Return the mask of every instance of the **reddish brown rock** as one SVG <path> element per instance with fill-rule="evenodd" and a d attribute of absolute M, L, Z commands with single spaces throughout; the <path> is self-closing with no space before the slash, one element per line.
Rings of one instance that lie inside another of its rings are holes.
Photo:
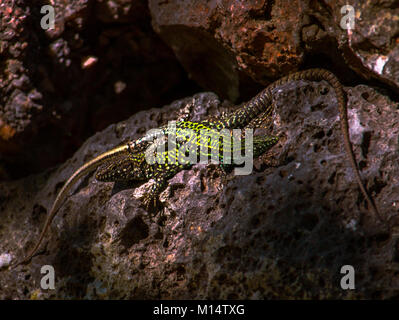
<path fill-rule="evenodd" d="M 71 2 L 62 0 L 53 1 L 55 13 L 55 30 L 43 30 L 40 26 L 42 1 L 8 1 L 1 1 L 0 46 L 0 159 L 11 177 L 19 177 L 48 168 L 64 160 L 90 135 L 112 123 L 122 120 L 138 110 L 160 106 L 175 99 L 192 93 L 196 85 L 189 81 L 173 53 L 152 30 L 147 2 L 143 0 L 137 1 L 104 1 L 80 0 Z"/>
<path fill-rule="evenodd" d="M 137 138 L 147 130 L 177 118 L 183 110 L 193 121 L 220 114 L 226 109 L 212 93 L 199 94 L 158 109 L 140 112 L 123 122 L 112 126 L 90 138 L 74 156 L 57 170 L 9 183 L 0 183 L 0 277 L 0 298 L 136 299 L 288 299 L 397 298 L 399 294 L 397 276 L 399 258 L 398 233 L 398 162 L 397 143 L 399 115 L 395 111 L 399 105 L 368 86 L 347 87 L 351 138 L 364 180 L 386 221 L 382 223 L 366 209 L 366 203 L 358 187 L 344 151 L 335 96 L 327 84 L 300 81 L 282 86 L 274 91 L 276 131 L 281 134 L 281 141 L 268 157 L 257 159 L 253 174 L 224 178 L 214 166 L 196 165 L 190 170 L 182 171 L 169 180 L 168 187 L 160 196 L 165 209 L 152 217 L 142 208 L 140 199 L 152 183 L 137 184 L 99 183 L 91 175 L 76 185 L 74 193 L 64 203 L 50 228 L 47 243 L 27 266 L 21 266 L 9 273 L 6 268 L 9 263 L 19 258 L 36 240 L 56 193 L 72 172 L 89 159 L 128 138 Z M 55 266 L 56 290 L 41 290 L 40 285 L 40 267 L 45 264 Z M 343 290 L 340 285 L 341 269 L 345 265 L 353 265 L 356 273 L 356 290 Z M 266 166 L 267 158 L 277 160 L 275 168 Z"/>
<path fill-rule="evenodd" d="M 269 1 L 265 0 L 253 1 L 211 1 L 207 2 L 197 1 L 189 2 L 184 4 L 180 1 L 174 1 L 149 0 L 154 28 L 173 50 L 192 78 L 203 86 L 233 101 L 237 99 L 245 86 L 255 81 L 264 84 L 271 78 L 276 78 L 280 75 L 296 69 L 302 61 L 302 54 L 299 46 L 298 29 L 303 6 L 300 1 Z"/>
<path fill-rule="evenodd" d="M 399 44 L 397 35 L 399 26 L 399 7 L 396 0 L 385 1 L 379 4 L 369 1 L 351 1 L 355 14 L 355 28 L 349 31 L 340 27 L 346 13 L 341 13 L 342 8 L 348 1 L 310 2 L 301 0 L 291 1 L 286 0 L 272 1 L 263 0 L 243 1 L 225 0 L 204 2 L 200 1 L 186 3 L 176 0 L 169 1 L 149 0 L 154 28 L 171 47 L 190 75 L 202 86 L 234 101 L 240 96 L 246 97 L 251 90 L 247 86 L 256 86 L 251 80 L 264 85 L 270 81 L 295 70 L 301 66 L 323 66 L 332 65 L 340 70 L 346 79 L 353 81 L 355 77 L 351 69 L 366 79 L 377 79 L 389 85 L 392 90 L 399 92 L 398 87 Z"/>
<path fill-rule="evenodd" d="M 399 3 L 395 0 L 389 0 L 376 4 L 372 2 L 356 1 L 352 4 L 355 9 L 356 15 L 355 26 L 354 30 L 348 31 L 342 30 L 339 39 L 344 56 L 349 66 L 354 69 L 357 73 L 369 79 L 376 79 L 389 85 L 389 87 L 399 93 Z M 332 6 L 333 11 L 339 11 L 339 4 L 344 4 L 344 1 L 340 1 Z"/>
<path fill-rule="evenodd" d="M 53 2 L 56 14 L 55 29 L 45 31 L 40 28 L 40 1 L 25 2 L 8 0 L 2 2 L 0 55 L 2 60 L 0 71 L 0 117 L 1 121 L 0 142 L 1 159 L 10 175 L 16 177 L 47 168 L 65 159 L 92 133 L 129 116 L 135 111 L 164 104 L 173 99 L 193 92 L 195 85 L 187 79 L 176 58 L 181 62 L 190 77 L 203 87 L 233 101 L 247 99 L 272 80 L 301 67 L 320 66 L 336 71 L 350 84 L 366 80 L 376 81 L 393 92 L 398 92 L 398 8 L 394 0 L 379 3 L 359 1 L 351 3 L 356 11 L 355 29 L 349 32 L 339 25 L 343 17 L 341 10 L 346 1 L 327 2 L 295 0 L 269 1 L 265 0 L 241 1 L 226 0 L 181 2 L 156 0 L 146 1 L 117 0 L 107 1 L 80 0 L 71 2 L 60 0 Z M 152 30 L 150 19 L 156 31 L 170 48 L 166 46 Z"/>
<path fill-rule="evenodd" d="M 350 132 L 362 177 L 385 220 L 383 224 L 370 213 L 356 183 L 343 149 L 334 94 L 326 84 L 302 82 L 288 84 L 274 92 L 276 130 L 281 134 L 281 141 L 269 156 L 257 160 L 252 175 L 225 178 L 212 166 L 198 165 L 173 177 L 160 198 L 166 209 L 153 218 L 141 208 L 140 197 L 150 185 L 127 185 L 97 182 L 92 175 L 80 182 L 60 210 L 51 227 L 46 246 L 28 265 L 11 272 L 5 270 L 9 263 L 22 256 L 37 238 L 47 213 L 59 189 L 73 171 L 89 159 L 128 138 L 137 138 L 146 131 L 176 118 L 182 108 L 195 121 L 227 110 L 213 93 L 199 94 L 162 108 L 136 113 L 124 122 L 115 124 L 88 139 L 74 156 L 57 169 L 0 184 L 0 298 L 51 298 L 178 299 L 372 298 L 397 299 L 399 295 L 398 184 L 398 56 L 398 0 L 352 1 L 356 11 L 356 28 L 350 32 L 340 27 L 341 8 L 347 1 L 160 1 L 150 0 L 153 27 L 171 48 L 166 47 L 152 30 L 146 1 L 79 1 L 55 1 L 57 8 L 56 30 L 47 32 L 36 29 L 40 15 L 35 1 L 29 8 L 23 1 L 14 1 L 16 7 L 10 11 L 11 0 L 2 2 L 0 55 L 0 176 L 11 179 L 16 173 L 8 165 L 19 162 L 18 175 L 45 168 L 63 159 L 83 141 L 83 137 L 142 108 L 157 105 L 190 86 L 173 54 L 181 61 L 190 76 L 202 86 L 232 100 L 250 96 L 263 84 L 293 70 L 310 66 L 327 67 L 347 84 Z M 56 273 L 56 291 L 45 291 L 40 288 L 40 267 L 44 264 L 54 265 Z M 341 266 L 354 265 L 356 273 L 356 291 L 346 291 L 340 287 Z"/>

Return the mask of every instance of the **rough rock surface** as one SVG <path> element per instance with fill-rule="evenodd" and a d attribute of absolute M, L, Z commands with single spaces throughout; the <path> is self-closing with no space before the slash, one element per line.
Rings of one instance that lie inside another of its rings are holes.
<path fill-rule="evenodd" d="M 355 24 L 353 30 L 342 28 L 341 24 L 345 24 L 348 11 L 340 11 L 349 1 L 259 0 L 238 1 L 232 0 L 192 1 L 187 3 L 179 0 L 149 0 L 154 29 L 168 43 L 192 78 L 204 87 L 232 100 L 251 94 L 252 80 L 265 85 L 275 79 L 304 65 L 321 65 L 332 62 L 347 79 L 353 79 L 354 75 L 351 69 L 366 79 L 378 79 L 399 93 L 399 37 L 399 6 L 397 0 L 371 1 L 354 0 L 349 3 L 354 9 Z"/>
<path fill-rule="evenodd" d="M 269 82 L 271 78 L 278 78 L 281 73 L 286 73 L 298 67 L 302 60 L 302 53 L 299 47 L 299 37 L 297 25 L 300 23 L 301 1 L 282 0 L 276 1 L 238 1 L 232 0 L 192 1 L 185 3 L 178 0 L 167 1 L 157 0 L 150 0 L 149 4 L 154 28 L 166 43 L 168 43 L 192 78 L 203 86 L 233 101 L 237 99 L 243 91 L 248 91 L 248 84 L 254 85 L 253 80 L 264 84 Z"/>
<path fill-rule="evenodd" d="M 56 14 L 55 29 L 45 31 L 39 26 L 43 15 L 40 11 L 43 1 L 3 0 L 0 7 L 0 179 L 13 179 L 44 170 L 67 159 L 93 133 L 128 117 L 139 110 L 157 107 L 199 91 L 192 79 L 205 89 L 217 93 L 220 97 L 239 102 L 251 97 L 264 85 L 294 70 L 311 66 L 323 66 L 338 71 L 348 86 L 361 79 L 381 83 L 393 92 L 399 93 L 398 59 L 399 55 L 398 28 L 399 7 L 397 0 L 371 1 L 352 1 L 356 18 L 355 29 L 351 31 L 341 28 L 345 14 L 340 11 L 347 1 L 263 0 L 238 1 L 234 0 L 191 1 L 169 0 L 98 0 L 52 1 Z M 187 70 L 187 76 L 181 66 Z"/>
<path fill-rule="evenodd" d="M 185 298 L 253 299 L 306 298 L 399 298 L 399 198 L 398 163 L 399 83 L 398 0 L 368 1 L 354 0 L 356 29 L 349 31 L 340 27 L 343 16 L 340 9 L 348 1 L 262 0 L 163 1 L 159 0 L 55 0 L 56 28 L 45 32 L 39 26 L 41 1 L 3 0 L 0 4 L 0 179 L 10 179 L 0 183 L 0 299 L 90 298 L 94 299 Z M 161 196 L 165 210 L 152 217 L 142 208 L 140 198 L 150 184 L 118 184 L 97 182 L 92 174 L 81 181 L 59 211 L 40 253 L 28 264 L 10 272 L 6 266 L 24 255 L 36 240 L 52 202 L 65 181 L 83 163 L 127 138 L 137 138 L 149 130 L 186 113 L 195 121 L 231 108 L 219 100 L 242 101 L 251 97 L 271 81 L 299 68 L 304 69 L 311 66 L 324 67 L 333 71 L 345 85 L 348 96 L 351 137 L 364 182 L 386 221 L 382 222 L 368 212 L 343 149 L 334 94 L 326 83 L 297 82 L 285 85 L 274 92 L 275 105 L 274 128 L 281 136 L 281 142 L 268 154 L 257 160 L 252 175 L 223 178 L 215 166 L 197 165 L 176 175 Z M 42 290 L 40 267 L 46 263 L 55 267 L 56 290 Z M 341 290 L 342 265 L 352 265 L 356 273 L 356 290 Z M 202 93 L 161 108 L 138 112 L 199 91 L 188 77 L 212 93 Z M 68 158 L 80 146 L 74 156 L 56 169 L 47 169 Z M 82 144 L 89 135 L 106 127 Z"/>
<path fill-rule="evenodd" d="M 0 276 L 0 298 L 112 298 L 116 299 L 171 298 L 253 299 L 272 298 L 398 298 L 399 294 L 398 185 L 398 105 L 365 84 L 347 88 L 352 142 L 369 190 L 388 222 L 382 223 L 368 212 L 344 153 L 334 93 L 326 83 L 313 83 L 301 81 L 278 88 L 274 93 L 276 108 L 274 117 L 275 129 L 282 135 L 281 143 L 267 156 L 256 161 L 253 173 L 247 176 L 229 176 L 225 182 L 214 165 L 195 165 L 192 170 L 180 172 L 169 181 L 169 186 L 161 196 L 165 211 L 151 218 L 140 206 L 140 197 L 151 183 L 127 185 L 97 182 L 92 175 L 82 181 L 61 208 L 51 227 L 46 248 L 27 265 L 12 271 L 5 269 L 9 261 L 19 258 L 36 240 L 56 193 L 71 173 L 86 161 L 128 137 L 135 138 L 152 128 L 178 117 L 181 112 L 189 113 L 191 119 L 198 120 L 211 115 L 218 115 L 229 107 L 222 105 L 214 94 L 202 93 L 163 108 L 140 112 L 123 122 L 109 127 L 89 139 L 72 158 L 58 169 L 9 183 L 0 183 L 2 218 L 0 222 L 0 255 L 3 266 Z M 56 290 L 40 290 L 40 267 L 45 264 L 54 266 L 56 274 Z M 353 265 L 356 272 L 356 290 L 342 290 L 340 286 L 342 265 Z M 270 158 L 276 160 L 275 168 L 265 165 Z"/>
<path fill-rule="evenodd" d="M 71 1 L 60 0 L 52 1 L 55 12 L 55 30 L 43 30 L 39 24 L 44 16 L 40 11 L 44 1 L 5 0 L 0 3 L 0 166 L 0 179 L 17 178 L 46 169 L 69 158 L 84 141 L 95 132 L 103 129 L 110 124 L 125 119 L 135 112 L 153 107 L 159 107 L 176 99 L 198 92 L 198 87 L 190 81 L 170 48 L 166 46 L 152 29 L 147 1 L 143 0 L 128 1 L 124 0 L 112 1 L 79 0 Z"/>

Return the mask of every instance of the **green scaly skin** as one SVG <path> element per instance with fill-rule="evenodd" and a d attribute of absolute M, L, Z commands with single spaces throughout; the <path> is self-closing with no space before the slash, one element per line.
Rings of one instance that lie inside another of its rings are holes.
<path fill-rule="evenodd" d="M 273 83 L 244 105 L 229 116 L 219 119 L 210 119 L 199 122 L 185 121 L 176 121 L 176 137 L 182 139 L 173 150 L 157 153 L 157 162 L 150 164 L 146 161 L 145 152 L 154 142 L 157 137 L 172 134 L 167 126 L 160 127 L 158 133 L 151 133 L 134 141 L 130 141 L 123 145 L 110 150 L 100 155 L 82 166 L 72 175 L 58 194 L 49 214 L 37 243 L 27 256 L 15 265 L 28 262 L 36 253 L 54 217 L 76 181 L 84 175 L 104 164 L 106 165 L 97 172 L 96 179 L 103 182 L 132 180 L 147 181 L 153 178 L 155 182 L 144 198 L 144 203 L 147 209 L 156 203 L 159 195 L 167 185 L 167 181 L 178 172 L 185 169 L 189 169 L 192 165 L 181 160 L 182 153 L 178 151 L 183 142 L 195 143 L 202 146 L 206 143 L 209 156 L 211 148 L 218 148 L 222 168 L 229 168 L 228 164 L 223 164 L 223 149 L 227 148 L 232 151 L 231 145 L 220 144 L 213 146 L 208 144 L 208 138 L 200 134 L 206 130 L 210 137 L 219 137 L 221 129 L 242 129 L 248 127 L 255 127 L 266 121 L 270 121 L 273 109 L 272 100 L 273 90 L 286 83 L 299 80 L 318 81 L 325 80 L 332 86 L 336 94 L 345 149 L 358 184 L 369 205 L 370 210 L 379 217 L 378 210 L 368 194 L 362 182 L 355 159 L 349 136 L 345 95 L 342 86 L 332 73 L 323 69 L 309 69 L 286 76 Z M 253 156 L 257 157 L 268 150 L 278 142 L 278 138 L 273 136 L 253 137 Z M 167 142 L 161 140 L 160 145 Z M 187 129 L 191 130 L 187 136 Z M 177 159 L 181 161 L 174 162 Z"/>

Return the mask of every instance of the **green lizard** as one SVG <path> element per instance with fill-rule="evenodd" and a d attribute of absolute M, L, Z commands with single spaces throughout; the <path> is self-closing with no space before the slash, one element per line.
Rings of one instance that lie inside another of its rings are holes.
<path fill-rule="evenodd" d="M 104 164 L 106 165 L 98 171 L 95 177 L 100 181 L 136 180 L 145 181 L 154 178 L 155 182 L 144 198 L 144 203 L 147 209 L 157 201 L 159 195 L 166 186 L 168 180 L 181 170 L 190 168 L 193 164 L 183 161 L 174 162 L 170 160 L 181 160 L 183 151 L 179 151 L 182 143 L 175 144 L 174 153 L 169 150 L 157 154 L 157 161 L 151 164 L 147 162 L 146 151 L 154 144 L 154 140 L 162 135 L 167 136 L 173 133 L 168 127 L 164 126 L 155 132 L 151 132 L 135 141 L 129 141 L 98 156 L 77 169 L 60 190 L 52 206 L 38 240 L 28 255 L 21 261 L 13 265 L 13 268 L 20 264 L 28 262 L 38 250 L 45 235 L 58 210 L 67 196 L 69 191 L 80 178 Z M 333 73 L 323 69 L 311 69 L 291 74 L 282 78 L 271 84 L 252 99 L 230 115 L 217 119 L 209 119 L 199 122 L 185 121 L 177 121 L 174 133 L 186 142 L 193 140 L 193 136 L 187 136 L 187 128 L 191 134 L 197 135 L 196 145 L 208 144 L 209 139 L 201 136 L 203 130 L 211 135 L 217 136 L 224 129 L 242 129 L 252 125 L 255 126 L 266 120 L 270 120 L 273 109 L 272 100 L 273 90 L 286 83 L 299 80 L 318 81 L 325 80 L 332 86 L 337 97 L 341 128 L 346 152 L 360 189 L 368 203 L 370 210 L 379 218 L 379 213 L 362 182 L 349 137 L 346 100 L 342 86 Z M 253 137 L 253 156 L 257 157 L 269 149 L 278 142 L 278 138 L 274 136 Z M 232 152 L 232 145 L 218 143 L 217 147 L 208 145 L 211 149 L 216 147 L 221 160 L 221 164 L 223 168 L 229 169 L 231 165 L 223 163 L 223 152 L 227 148 Z M 243 149 L 245 141 L 244 139 L 238 148 Z M 165 140 L 161 140 L 160 145 L 165 144 Z"/>

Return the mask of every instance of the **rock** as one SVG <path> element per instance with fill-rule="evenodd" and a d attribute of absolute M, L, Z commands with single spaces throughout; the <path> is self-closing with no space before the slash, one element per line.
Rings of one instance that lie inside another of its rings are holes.
<path fill-rule="evenodd" d="M 189 80 L 172 52 L 152 30 L 147 1 L 105 1 L 79 0 L 71 2 L 63 1 L 53 1 L 55 16 L 55 29 L 43 30 L 39 24 L 44 15 L 40 11 L 43 4 L 40 0 L 27 2 L 6 0 L 1 2 L 0 43 L 1 66 L 0 71 L 0 164 L 7 173 L 0 178 L 14 179 L 47 169 L 66 160 L 89 136 L 111 124 L 125 119 L 134 112 L 165 104 L 198 91 L 198 87 Z"/>
<path fill-rule="evenodd" d="M 270 82 L 300 68 L 323 67 L 336 71 L 345 84 L 353 86 L 360 83 L 377 84 L 393 93 L 398 94 L 398 6 L 395 0 L 375 2 L 352 1 L 355 15 L 355 28 L 349 31 L 341 26 L 347 13 L 340 13 L 346 1 L 342 0 L 327 3 L 298 0 L 256 1 L 217 0 L 208 2 L 192 1 L 181 5 L 181 1 L 141 0 L 117 0 L 107 1 L 79 0 L 71 2 L 53 1 L 55 12 L 55 30 L 42 30 L 39 22 L 43 17 L 40 1 L 25 2 L 8 0 L 1 3 L 0 54 L 3 62 L 0 71 L 0 163 L 0 179 L 19 178 L 63 162 L 93 133 L 124 119 L 137 111 L 166 104 L 175 99 L 187 96 L 200 90 L 188 76 L 202 87 L 232 101 L 240 102 L 248 99 Z M 188 74 L 180 67 L 181 62 Z"/>
<path fill-rule="evenodd" d="M 302 53 L 299 46 L 298 30 L 297 26 L 300 22 L 301 1 L 238 1 L 230 0 L 225 1 L 189 2 L 182 5 L 180 1 L 173 1 L 150 0 L 149 5 L 151 12 L 154 29 L 174 51 L 177 57 L 190 75 L 194 79 L 203 87 L 216 92 L 221 96 L 233 101 L 237 100 L 243 92 L 251 90 L 245 87 L 254 86 L 254 80 L 259 83 L 266 84 L 270 82 L 270 78 L 278 78 L 282 74 L 296 69 L 302 61 Z"/>
<path fill-rule="evenodd" d="M 160 195 L 165 210 L 152 217 L 141 207 L 140 197 L 151 184 L 118 184 L 97 182 L 91 174 L 76 186 L 74 193 L 67 199 L 54 220 L 42 250 L 30 263 L 10 272 L 4 268 L 0 273 L 0 298 L 115 299 L 178 299 L 365 298 L 397 298 L 396 275 L 399 261 L 397 231 L 398 195 L 397 142 L 398 105 L 365 84 L 347 88 L 351 137 L 362 174 L 372 196 L 388 223 L 383 224 L 366 210 L 366 204 L 355 181 L 343 148 L 334 93 L 326 83 L 300 81 L 277 88 L 274 93 L 275 113 L 274 118 L 275 130 L 281 134 L 281 142 L 268 154 L 257 160 L 252 175 L 230 176 L 224 179 L 214 165 L 196 165 L 190 170 L 182 171 L 170 180 L 167 189 Z M 83 163 L 127 138 L 137 138 L 150 129 L 176 118 L 183 112 L 195 121 L 233 109 L 210 93 L 202 93 L 162 108 L 139 112 L 123 122 L 111 126 L 90 138 L 71 159 L 57 169 L 16 181 L 0 183 L 0 210 L 3 214 L 0 223 L 0 256 L 7 254 L 17 260 L 36 240 L 52 202 L 63 183 Z M 51 265 L 55 267 L 56 290 L 40 289 L 41 265 Z M 351 264 L 356 270 L 356 290 L 341 290 L 341 268 Z M 276 160 L 275 168 L 265 165 L 271 158 Z"/>
<path fill-rule="evenodd" d="M 280 77 L 301 67 L 334 65 L 347 81 L 358 80 L 359 75 L 365 79 L 376 79 L 388 85 L 392 90 L 399 92 L 398 60 L 399 56 L 398 27 L 399 7 L 396 0 L 390 0 L 379 3 L 357 0 L 351 2 L 355 24 L 353 31 L 342 27 L 347 20 L 348 10 L 341 11 L 348 1 L 316 2 L 283 0 L 271 1 L 266 0 L 252 1 L 219 0 L 215 1 L 196 1 L 183 4 L 177 0 L 149 0 L 154 29 L 173 50 L 187 71 L 201 86 L 233 101 L 245 99 L 254 94 L 250 87 L 258 88 L 254 82 L 266 85 L 272 80 Z"/>
<path fill-rule="evenodd" d="M 5 0 L 0 5 L 0 181 L 0 204 L 0 299 L 147 299 L 272 299 L 283 298 L 342 299 L 386 299 L 398 297 L 399 248 L 398 231 L 399 192 L 398 173 L 398 14 L 397 0 L 350 2 L 355 10 L 355 29 L 344 29 L 341 24 L 347 12 L 340 12 L 347 1 L 240 1 L 228 0 L 183 2 L 172 0 L 53 1 L 56 11 L 55 29 L 45 31 L 39 28 L 41 0 L 29 2 Z M 195 121 L 233 109 L 224 99 L 240 102 L 251 97 L 272 81 L 299 68 L 305 69 L 311 66 L 328 67 L 345 83 L 348 97 L 350 134 L 363 179 L 384 218 L 382 222 L 369 212 L 344 152 L 335 96 L 328 84 L 301 81 L 284 85 L 273 92 L 275 106 L 274 129 L 282 139 L 268 154 L 256 159 L 252 175 L 223 177 L 214 165 L 198 165 L 173 177 L 161 197 L 164 209 L 154 217 L 141 208 L 141 197 L 152 183 L 117 184 L 96 182 L 93 173 L 80 181 L 58 212 L 39 254 L 27 265 L 8 272 L 9 264 L 23 257 L 35 242 L 57 193 L 71 174 L 88 160 L 129 138 L 135 139 L 149 130 L 185 114 Z M 40 287 L 42 265 L 54 266 L 56 289 L 47 291 Z M 354 267 L 356 290 L 342 290 L 341 283 L 343 266 Z M 203 93 L 177 101 L 160 109 L 140 110 L 165 104 L 199 90 L 189 78 L 213 93 Z M 47 169 L 63 162 L 57 169 Z M 74 156 L 64 162 L 79 147 Z"/>

